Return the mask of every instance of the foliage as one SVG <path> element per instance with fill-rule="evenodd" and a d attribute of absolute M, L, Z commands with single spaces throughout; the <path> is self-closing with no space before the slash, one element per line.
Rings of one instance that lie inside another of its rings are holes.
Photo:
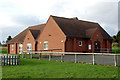
<path fill-rule="evenodd" d="M 7 41 L 5 42 L 7 42 L 13 38 L 10 36 L 8 36 Z"/>
<path fill-rule="evenodd" d="M 117 35 L 114 35 L 113 38 L 113 42 L 115 42 L 120 43 L 120 31 L 118 31 Z"/>

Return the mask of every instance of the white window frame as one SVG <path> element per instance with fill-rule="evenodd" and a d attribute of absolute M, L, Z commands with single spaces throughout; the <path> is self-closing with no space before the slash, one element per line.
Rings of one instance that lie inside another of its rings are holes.
<path fill-rule="evenodd" d="M 44 41 L 44 50 L 48 50 L 48 41 Z M 47 45 L 45 45 L 47 43 Z M 47 47 L 46 46 L 47 46 Z M 46 48 L 45 48 L 46 47 Z"/>
<path fill-rule="evenodd" d="M 11 48 L 13 52 L 14 48 L 14 45 L 10 46 L 13 48 Z"/>
<path fill-rule="evenodd" d="M 82 45 L 82 41 L 79 41 L 79 46 L 83 46 Z M 81 42 L 81 45 L 80 44 Z"/>
<path fill-rule="evenodd" d="M 89 44 L 88 47 L 89 50 L 91 50 L 91 44 Z"/>
<path fill-rule="evenodd" d="M 27 51 L 31 51 L 32 45 L 31 47 L 31 43 L 28 43 L 27 46 Z M 29 54 L 28 52 L 27 54 Z M 28 49 L 28 47 L 29 47 L 29 48 Z"/>
<path fill-rule="evenodd" d="M 21 44 L 19 44 L 19 54 L 23 53 L 22 52 L 23 45 Z"/>

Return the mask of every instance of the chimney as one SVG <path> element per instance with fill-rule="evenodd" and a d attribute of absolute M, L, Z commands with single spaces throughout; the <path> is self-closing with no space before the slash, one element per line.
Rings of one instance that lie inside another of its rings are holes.
<path fill-rule="evenodd" d="M 76 17 L 73 17 L 72 19 L 76 20 L 80 20 Z"/>

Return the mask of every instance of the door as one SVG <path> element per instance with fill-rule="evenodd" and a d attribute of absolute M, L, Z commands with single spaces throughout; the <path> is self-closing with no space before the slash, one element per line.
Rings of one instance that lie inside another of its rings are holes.
<path fill-rule="evenodd" d="M 19 54 L 23 53 L 22 52 L 22 47 L 23 47 L 21 43 L 19 46 Z"/>
<path fill-rule="evenodd" d="M 29 44 L 31 43 L 27 44 L 27 51 L 29 51 L 27 52 L 31 51 L 31 44 Z M 30 53 L 26 53 L 28 54 Z"/>
<path fill-rule="evenodd" d="M 94 44 L 94 52 L 96 53 L 100 53 L 100 42 L 99 41 L 95 41 Z"/>

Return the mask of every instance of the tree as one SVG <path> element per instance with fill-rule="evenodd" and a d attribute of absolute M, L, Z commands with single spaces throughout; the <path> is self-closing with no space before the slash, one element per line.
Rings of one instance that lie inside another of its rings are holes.
<path fill-rule="evenodd" d="M 113 38 L 113 42 L 117 42 L 116 35 L 115 35 L 111 38 Z"/>
<path fill-rule="evenodd" d="M 5 42 L 7 42 L 13 38 L 10 36 L 8 36 L 7 41 Z"/>
<path fill-rule="evenodd" d="M 120 43 L 120 31 L 118 31 L 116 38 L 117 42 Z"/>

